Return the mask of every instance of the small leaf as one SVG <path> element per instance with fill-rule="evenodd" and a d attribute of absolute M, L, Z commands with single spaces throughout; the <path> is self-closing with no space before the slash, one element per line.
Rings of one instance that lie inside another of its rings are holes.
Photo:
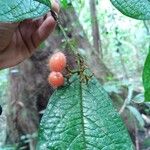
<path fill-rule="evenodd" d="M 24 20 L 24 19 L 33 18 L 39 17 L 45 14 L 49 11 L 49 7 L 48 7 L 45 5 L 33 0 L 0 0 L 0 22 L 18 22 Z"/>
<path fill-rule="evenodd" d="M 97 80 L 93 76 L 87 84 L 81 83 L 78 75 L 74 75 L 71 79 L 70 84 L 63 87 L 57 90 L 51 97 L 45 113 L 42 119 L 40 126 L 39 135 L 39 139 L 37 147 L 37 150 L 103 150 L 134 150 L 131 140 L 123 123 L 120 117 L 114 108 L 110 99 L 107 94 Z"/>
<path fill-rule="evenodd" d="M 139 125 L 139 126 L 143 128 L 145 124 L 143 119 L 140 113 L 135 107 L 131 106 L 127 106 L 127 107 L 132 114 L 136 119 Z"/>
<path fill-rule="evenodd" d="M 140 104 L 138 103 L 143 103 L 144 101 L 144 94 L 139 94 L 135 96 L 132 100 L 134 102 Z"/>
<path fill-rule="evenodd" d="M 143 76 L 143 83 L 145 91 L 144 97 L 145 95 L 145 101 L 149 102 L 150 100 L 150 51 L 146 59 L 146 61 L 144 67 L 143 74 L 142 78 Z"/>
<path fill-rule="evenodd" d="M 148 0 L 110 0 L 115 7 L 121 12 L 125 15 L 136 19 L 145 20 L 149 20 L 150 18 L 150 1 Z"/>
<path fill-rule="evenodd" d="M 103 85 L 103 87 L 107 92 L 108 93 L 112 93 L 112 92 L 116 93 L 120 93 L 120 91 L 119 87 L 120 89 L 119 85 L 118 85 L 114 83 L 110 83 L 112 82 L 108 83 L 110 82 L 106 83 Z"/>

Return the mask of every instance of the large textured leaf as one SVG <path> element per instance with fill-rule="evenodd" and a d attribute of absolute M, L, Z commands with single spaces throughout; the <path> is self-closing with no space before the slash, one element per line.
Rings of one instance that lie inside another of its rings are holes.
<path fill-rule="evenodd" d="M 144 97 L 145 95 L 145 101 L 150 101 L 150 51 L 149 53 L 146 60 L 144 67 L 143 74 L 143 81 L 145 92 Z"/>
<path fill-rule="evenodd" d="M 132 144 L 129 136 L 125 127 L 118 114 L 113 107 L 110 99 L 107 94 L 102 87 L 94 77 L 87 84 L 81 83 L 79 77 L 75 74 L 71 79 L 71 84 L 59 89 L 55 92 L 51 98 L 46 111 L 42 119 L 39 132 L 39 141 L 37 146 L 37 150 L 133 150 Z"/>
<path fill-rule="evenodd" d="M 147 20 L 149 20 L 150 18 L 150 0 L 110 0 L 115 7 L 125 15 L 136 19 Z"/>
<path fill-rule="evenodd" d="M 23 20 L 29 18 L 35 18 L 43 15 L 44 14 L 49 11 L 49 7 L 43 4 L 33 0 L 0 0 L 0 22 L 15 22 Z"/>

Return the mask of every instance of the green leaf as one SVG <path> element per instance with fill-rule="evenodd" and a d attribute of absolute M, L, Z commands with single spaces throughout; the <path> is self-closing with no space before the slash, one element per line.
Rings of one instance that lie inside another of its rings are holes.
<path fill-rule="evenodd" d="M 67 8 L 68 6 L 68 0 L 61 0 L 61 5 L 63 8 Z"/>
<path fill-rule="evenodd" d="M 144 101 L 144 94 L 139 94 L 135 96 L 132 100 L 134 102 L 138 104 L 145 102 Z"/>
<path fill-rule="evenodd" d="M 89 80 L 88 84 L 79 82 L 81 81 L 78 75 L 73 75 L 71 79 L 71 83 L 57 90 L 51 97 L 47 108 L 41 122 L 40 126 L 39 135 L 39 139 L 37 147 L 37 150 L 103 150 L 134 150 L 132 143 L 125 127 L 120 117 L 114 108 L 110 99 L 107 94 L 97 80 L 93 77 Z"/>
<path fill-rule="evenodd" d="M 16 22 L 24 20 L 24 19 L 33 18 L 39 17 L 45 14 L 49 11 L 49 7 L 36 1 L 32 0 L 0 0 L 0 22 Z"/>
<path fill-rule="evenodd" d="M 145 124 L 143 119 L 140 113 L 135 107 L 131 106 L 127 106 L 127 107 L 132 114 L 136 119 L 139 125 L 139 126 L 143 128 Z"/>
<path fill-rule="evenodd" d="M 143 77 L 142 75 L 143 79 L 143 83 L 145 91 L 144 95 L 145 99 L 145 101 L 149 102 L 150 100 L 150 51 L 148 55 L 149 56 L 147 56 L 143 71 Z"/>
<path fill-rule="evenodd" d="M 150 18 L 150 0 L 110 0 L 115 7 L 121 12 L 125 15 L 136 19 L 145 20 L 149 20 Z"/>

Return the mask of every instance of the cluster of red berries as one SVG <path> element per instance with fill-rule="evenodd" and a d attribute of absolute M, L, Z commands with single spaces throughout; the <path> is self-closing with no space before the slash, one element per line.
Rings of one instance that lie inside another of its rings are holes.
<path fill-rule="evenodd" d="M 54 54 L 53 54 L 49 60 L 48 65 L 51 72 L 48 77 L 48 81 L 50 85 L 54 88 L 57 88 L 63 85 L 64 85 L 64 78 L 62 72 L 66 66 L 67 60 L 66 62 L 66 57 L 62 52 L 58 52 Z"/>

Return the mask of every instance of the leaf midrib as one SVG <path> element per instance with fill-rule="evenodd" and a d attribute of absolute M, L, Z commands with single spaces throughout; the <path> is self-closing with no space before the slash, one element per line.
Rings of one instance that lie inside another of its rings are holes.
<path fill-rule="evenodd" d="M 80 81 L 80 86 L 79 84 L 80 88 L 80 103 L 81 117 L 81 124 L 82 122 L 81 127 L 82 125 L 83 138 L 84 146 L 85 150 L 86 150 L 86 141 L 85 136 L 85 132 L 84 128 L 85 130 L 84 123 L 84 117 L 83 104 L 83 100 L 82 95 L 83 97 L 82 90 L 82 81 Z"/>

